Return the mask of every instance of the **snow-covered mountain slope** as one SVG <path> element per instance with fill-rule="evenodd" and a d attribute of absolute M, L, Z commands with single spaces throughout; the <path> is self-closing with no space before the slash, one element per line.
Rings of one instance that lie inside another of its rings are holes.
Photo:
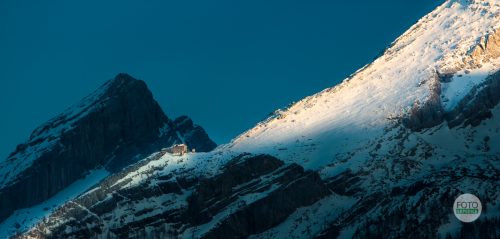
<path fill-rule="evenodd" d="M 191 148 L 195 148 L 199 151 L 208 151 L 215 148 L 215 144 L 201 127 L 193 124 L 192 120 L 185 116 L 172 120 L 166 116 L 143 81 L 137 80 L 126 74 L 118 74 L 115 78 L 107 82 L 92 94 L 54 118 L 34 130 L 27 142 L 17 146 L 14 152 L 9 155 L 7 159 L 0 162 L 0 221 L 1 222 L 17 209 L 25 208 L 41 203 L 96 168 L 102 167 L 111 172 L 116 171 L 133 163 L 164 147 L 177 143 L 185 143 Z"/>
<path fill-rule="evenodd" d="M 28 230 L 45 217 L 49 216 L 58 206 L 62 205 L 68 201 L 75 198 L 85 191 L 97 184 L 103 179 L 109 175 L 109 172 L 102 168 L 88 172 L 90 173 L 84 177 L 76 181 L 56 194 L 52 197 L 46 200 L 41 203 L 28 208 L 21 209 L 16 211 L 9 217 L 0 224 L 0 238 L 7 238 L 11 235 L 13 235 L 18 231 Z"/>
<path fill-rule="evenodd" d="M 265 155 L 233 155 L 229 153 L 191 153 L 181 156 L 173 156 L 165 152 L 159 152 L 120 173 L 109 177 L 98 186 L 59 208 L 48 218 L 34 227 L 24 237 L 57 238 L 167 238 L 171 237 L 190 238 L 196 237 L 221 238 L 244 237 L 261 232 L 284 220 L 298 207 L 310 205 L 331 193 L 316 172 L 304 171 L 298 164 L 285 164 L 276 158 Z M 289 195 L 303 195 L 291 197 Z"/>
<path fill-rule="evenodd" d="M 229 146 L 230 150 L 268 153 L 299 162 L 307 168 L 320 169 L 340 156 L 350 154 L 360 148 L 372 144 L 372 140 L 385 134 L 385 130 L 405 119 L 416 117 L 414 111 L 425 111 L 429 105 L 435 105 L 436 116 L 430 115 L 422 121 L 407 125 L 417 129 L 436 125 L 442 122 L 439 115 L 451 114 L 474 87 L 480 86 L 488 77 L 500 69 L 500 26 L 500 1 L 448 1 L 423 18 L 400 37 L 387 49 L 383 55 L 351 76 L 341 84 L 304 99 L 283 110 L 279 110 L 268 119 L 235 139 Z M 456 150 L 464 150 L 463 144 L 457 145 Z M 499 148 L 495 148 L 491 153 L 498 153 Z"/>
<path fill-rule="evenodd" d="M 418 22 L 391 45 L 377 60 L 358 71 L 339 85 L 306 98 L 275 114 L 227 144 L 209 153 L 193 154 L 178 157 L 159 152 L 128 169 L 111 177 L 88 193 L 61 207 L 53 214 L 20 237 L 71 238 L 89 237 L 96 238 L 247 238 L 500 238 L 500 105 L 500 2 L 492 0 L 448 0 Z M 465 225 L 454 217 L 452 209 L 455 198 L 465 192 L 476 194 L 483 202 L 483 213 L 477 221 Z"/>

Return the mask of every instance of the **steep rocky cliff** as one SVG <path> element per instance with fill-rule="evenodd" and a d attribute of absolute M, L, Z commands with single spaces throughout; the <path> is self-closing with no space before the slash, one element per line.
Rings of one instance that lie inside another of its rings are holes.
<path fill-rule="evenodd" d="M 183 124 L 175 123 L 166 116 L 143 81 L 137 80 L 126 74 L 119 74 L 114 79 L 107 82 L 95 92 L 61 114 L 34 130 L 27 142 L 17 146 L 15 151 L 4 161 L 0 162 L 0 222 L 16 209 L 27 207 L 45 200 L 95 168 L 104 167 L 109 171 L 113 172 L 131 164 L 164 147 L 183 142 L 185 137 L 188 147 L 203 151 L 210 151 L 216 146 L 201 127 L 194 125 L 188 117 L 181 117 Z"/>

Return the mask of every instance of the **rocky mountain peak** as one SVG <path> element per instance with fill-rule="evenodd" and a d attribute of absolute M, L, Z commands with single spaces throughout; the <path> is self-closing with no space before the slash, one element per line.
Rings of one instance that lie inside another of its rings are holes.
<path fill-rule="evenodd" d="M 173 122 L 166 116 L 148 88 L 144 81 L 138 80 L 127 74 L 120 73 L 113 79 L 108 81 L 94 92 L 46 123 L 35 129 L 27 141 L 17 146 L 14 152 L 10 154 L 7 160 L 0 162 L 0 221 L 16 209 L 30 206 L 45 200 L 83 176 L 91 170 L 102 167 L 111 172 L 115 172 L 137 161 L 162 148 L 177 143 L 186 142 L 191 147 L 196 147 L 198 151 L 210 151 L 216 146 L 201 127 L 192 123 L 182 127 L 182 131 L 177 131 Z"/>
<path fill-rule="evenodd" d="M 193 122 L 188 116 L 183 115 L 178 117 L 174 120 L 174 124 L 177 126 L 178 130 L 182 131 L 186 129 L 194 127 Z"/>
<path fill-rule="evenodd" d="M 197 125 L 193 123 L 192 119 L 184 115 L 177 118 L 172 122 L 175 128 L 180 134 L 184 135 L 183 142 L 187 144 L 191 149 L 196 149 L 194 150 L 202 152 L 209 151 L 217 146 L 215 142 L 211 141 L 208 136 L 204 129 Z"/>
<path fill-rule="evenodd" d="M 139 93 L 147 95 L 152 95 L 144 81 L 136 79 L 126 73 L 118 73 L 113 79 L 108 82 L 107 93 L 106 95 L 110 96 L 114 94 L 127 93 Z"/>

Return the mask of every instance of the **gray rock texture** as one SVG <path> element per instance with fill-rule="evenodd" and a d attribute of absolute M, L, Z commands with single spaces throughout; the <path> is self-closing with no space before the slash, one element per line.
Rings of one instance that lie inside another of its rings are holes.
<path fill-rule="evenodd" d="M 126 74 L 118 74 L 114 79 L 106 83 L 98 90 L 99 94 L 87 97 L 74 109 L 69 110 L 35 129 L 27 142 L 19 145 L 16 149 L 0 167 L 0 171 L 5 168 L 22 164 L 28 157 L 32 157 L 33 163 L 17 174 L 9 178 L 8 172 L 0 176 L 0 222 L 15 210 L 39 203 L 52 196 L 92 170 L 102 166 L 111 172 L 115 172 L 160 149 L 176 143 L 183 143 L 181 137 L 186 139 L 187 145 L 200 151 L 210 151 L 216 146 L 201 127 L 196 125 L 188 118 L 184 117 L 174 122 L 166 116 L 143 81 L 137 80 Z M 35 149 L 40 150 L 35 153 Z"/>

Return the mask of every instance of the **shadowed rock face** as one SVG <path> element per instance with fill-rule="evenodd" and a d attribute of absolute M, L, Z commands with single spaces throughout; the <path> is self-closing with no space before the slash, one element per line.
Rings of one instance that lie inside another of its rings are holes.
<path fill-rule="evenodd" d="M 179 137 L 185 135 L 190 139 L 187 143 L 189 147 L 198 148 L 199 151 L 209 151 L 215 147 L 215 143 L 209 138 L 201 127 L 193 125 L 191 120 L 187 119 L 191 124 L 183 127 L 181 132 L 177 132 L 176 126 L 164 113 L 143 81 L 137 80 L 126 74 L 118 74 L 114 79 L 106 83 L 92 95 L 84 99 L 79 104 L 34 130 L 27 143 L 18 145 L 16 149 L 0 167 L 0 171 L 9 167 L 20 167 L 25 160 L 32 159 L 33 163 L 9 178 L 4 175 L 0 176 L 0 222 L 17 209 L 27 207 L 43 201 L 53 195 L 84 175 L 90 170 L 100 166 L 105 166 L 108 171 L 116 171 L 160 149 L 182 141 Z"/>
<path fill-rule="evenodd" d="M 444 121 L 447 121 L 450 128 L 456 127 L 461 125 L 465 126 L 469 125 L 476 126 L 483 120 L 491 117 L 490 109 L 497 105 L 500 100 L 500 71 L 491 75 L 482 83 L 474 87 L 459 103 L 454 109 L 449 112 L 444 112 L 440 98 L 441 90 L 441 83 L 448 83 L 453 80 L 453 76 L 460 70 L 473 70 L 493 61 L 497 61 L 500 56 L 500 30 L 497 29 L 480 38 L 476 44 L 472 46 L 470 52 L 452 66 L 441 66 L 442 69 L 436 71 L 436 75 L 429 79 L 425 86 L 429 87 L 429 96 L 425 102 L 416 102 L 403 120 L 403 124 L 408 128 L 417 131 L 439 125 Z"/>
<path fill-rule="evenodd" d="M 199 126 L 194 124 L 190 118 L 186 116 L 181 116 L 175 119 L 173 123 L 177 131 L 184 136 L 184 141 L 190 148 L 200 152 L 205 152 L 210 151 L 216 147 L 216 144 L 210 139 L 208 135 L 203 128 Z"/>
<path fill-rule="evenodd" d="M 339 175 L 332 179 L 331 187 L 334 192 L 342 194 L 358 194 L 359 201 L 351 208 L 336 219 L 335 223 L 331 223 L 321 232 L 314 236 L 318 239 L 341 238 L 342 231 L 349 229 L 353 232 L 346 238 L 480 238 L 498 238 L 500 234 L 498 228 L 500 219 L 497 215 L 500 184 L 497 182 L 500 175 L 499 163 L 500 157 L 496 156 L 482 156 L 476 155 L 474 159 L 476 168 L 472 169 L 469 156 L 463 157 L 456 156 L 451 164 L 426 172 L 426 177 L 416 177 L 411 175 L 401 179 L 407 183 L 397 184 L 389 187 L 385 184 L 377 190 L 361 185 L 367 182 L 363 178 L 365 173 L 357 173 L 347 172 Z M 480 219 L 471 223 L 461 223 L 453 214 L 453 202 L 462 193 L 471 193 L 479 197 L 483 205 L 490 204 L 483 209 Z M 458 226 L 456 234 L 443 229 L 450 225 Z M 395 156 L 396 162 L 387 157 L 382 160 L 391 160 L 393 165 L 400 160 L 399 156 Z M 405 158 L 401 162 L 407 163 L 411 158 Z M 375 170 L 371 167 L 367 172 Z M 351 188 L 347 192 L 344 187 Z"/>
<path fill-rule="evenodd" d="M 298 208 L 310 205 L 331 193 L 316 172 L 306 171 L 298 165 L 294 164 L 287 165 L 276 158 L 266 155 L 247 156 L 242 155 L 229 161 L 220 174 L 207 178 L 192 178 L 190 174 L 176 173 L 158 176 L 153 175 L 143 183 L 132 188 L 122 188 L 129 182 L 121 180 L 126 172 L 111 177 L 102 182 L 97 189 L 76 199 L 60 208 L 46 221 L 36 227 L 42 230 L 31 230 L 27 235 L 49 238 L 95 238 L 99 237 L 110 238 L 178 238 L 185 234 L 191 235 L 188 230 L 194 229 L 194 234 L 213 220 L 218 220 L 218 215 L 226 215 L 206 233 L 194 237 L 211 238 L 245 238 L 253 234 L 265 231 L 283 221 Z M 142 165 L 135 165 L 126 170 L 135 170 Z M 160 184 L 152 186 L 149 182 L 159 180 Z M 259 198 L 252 200 L 252 196 L 260 193 Z M 43 234 L 44 229 L 50 229 L 50 234 Z M 162 155 L 157 155 L 149 160 L 156 160 Z M 124 210 L 125 205 L 137 205 Z M 139 202 L 150 202 L 146 205 Z"/>
<path fill-rule="evenodd" d="M 475 126 L 479 125 L 481 121 L 492 117 L 491 109 L 497 105 L 500 101 L 500 71 L 497 72 L 487 77 L 484 82 L 474 87 L 458 104 L 454 109 L 445 113 L 440 100 L 441 89 L 439 81 L 435 81 L 430 88 L 430 96 L 428 100 L 422 103 L 416 103 L 412 108 L 407 116 L 403 120 L 403 124 L 408 128 L 415 131 L 419 131 L 423 129 L 430 128 L 438 125 L 445 121 L 447 122 L 449 128 L 453 128 L 459 126 Z"/>
<path fill-rule="evenodd" d="M 428 98 L 425 102 L 417 102 L 414 104 L 406 118 L 403 119 L 403 124 L 407 127 L 415 131 L 419 131 L 425 128 L 429 128 L 437 125 L 443 122 L 444 111 L 440 101 L 441 87 L 437 73 L 436 75 L 427 82 L 426 81 L 426 86 L 429 87 L 430 96 Z"/>
<path fill-rule="evenodd" d="M 488 77 L 485 82 L 473 88 L 454 110 L 446 114 L 446 119 L 450 128 L 462 125 L 463 126 L 477 126 L 481 121 L 492 117 L 491 109 L 497 105 L 500 101 L 500 70 L 494 74 Z"/>

